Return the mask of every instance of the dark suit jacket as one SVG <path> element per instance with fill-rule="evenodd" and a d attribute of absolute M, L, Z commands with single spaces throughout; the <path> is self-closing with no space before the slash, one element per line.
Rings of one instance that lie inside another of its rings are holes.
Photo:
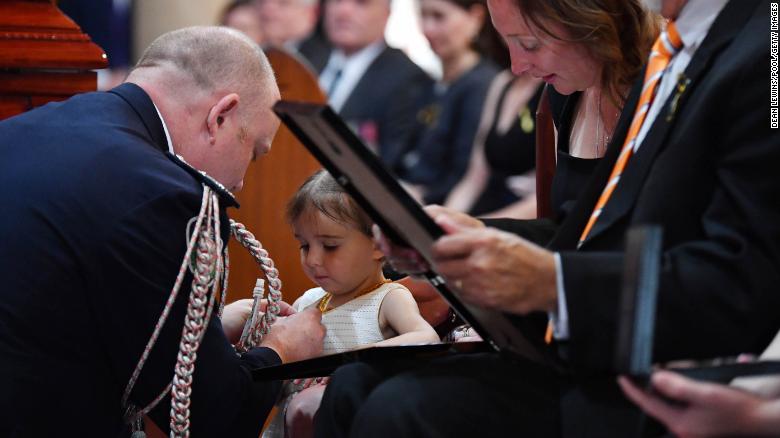
<path fill-rule="evenodd" d="M 389 163 L 393 162 L 404 149 L 409 135 L 414 126 L 415 119 L 422 95 L 432 84 L 431 78 L 401 51 L 387 46 L 372 63 L 352 91 L 340 111 L 340 115 L 355 128 L 364 140 L 376 147 L 382 160 Z"/>
<path fill-rule="evenodd" d="M 169 156 L 162 124 L 148 95 L 135 84 L 125 84 L 111 91 L 78 95 L 64 102 L 51 104 L 0 123 L 0 201 L 4 214 L 0 215 L 0 276 L 3 284 L 0 295 L 0 436 L 56 436 L 76 428 L 79 436 L 116 436 L 122 427 L 120 398 L 170 293 L 185 252 L 185 231 L 188 220 L 198 214 L 202 191 L 201 182 Z M 253 383 L 249 371 L 253 367 L 280 363 L 274 351 L 260 348 L 238 357 L 227 341 L 215 313 L 203 338 L 195 368 L 191 413 L 194 436 L 256 436 L 278 392 L 278 383 Z M 133 390 L 132 401 L 143 407 L 171 381 L 192 276 L 187 275 L 171 314 Z M 167 398 L 151 413 L 157 424 L 167 431 L 170 402 Z M 222 209 L 233 202 L 226 194 L 221 199 Z"/>
<path fill-rule="evenodd" d="M 569 342 L 562 346 L 575 373 L 589 374 L 609 372 L 614 360 L 625 231 L 634 224 L 660 224 L 665 228 L 654 355 L 659 362 L 683 358 L 706 358 L 762 351 L 780 327 L 780 194 L 780 131 L 769 129 L 769 2 L 763 0 L 731 1 L 722 11 L 686 69 L 683 81 L 690 80 L 683 93 L 672 93 L 635 155 L 631 158 L 616 189 L 582 248 L 575 249 L 581 232 L 609 176 L 623 142 L 638 99 L 639 83 L 629 98 L 607 154 L 569 217 L 563 222 L 548 247 L 560 252 L 571 334 Z M 564 436 L 626 436 L 613 426 L 624 421 L 626 411 L 617 408 L 623 399 L 610 376 L 605 383 L 578 375 L 573 390 L 563 397 Z M 528 224 L 516 224 L 515 230 L 522 233 Z"/>
<path fill-rule="evenodd" d="M 302 41 L 298 47 L 298 53 L 305 58 L 316 73 L 320 75 L 325 67 L 329 58 L 332 48 L 326 38 L 319 32 L 315 31 L 308 37 Z"/>

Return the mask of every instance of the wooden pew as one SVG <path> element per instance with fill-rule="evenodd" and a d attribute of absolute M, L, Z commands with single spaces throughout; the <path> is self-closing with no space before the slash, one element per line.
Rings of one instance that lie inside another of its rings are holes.
<path fill-rule="evenodd" d="M 108 63 L 105 53 L 71 20 L 60 11 L 53 0 L 0 0 L 0 119 L 7 118 L 51 101 L 63 100 L 77 93 L 95 91 L 97 84 L 97 75 L 92 69 L 106 68 Z"/>

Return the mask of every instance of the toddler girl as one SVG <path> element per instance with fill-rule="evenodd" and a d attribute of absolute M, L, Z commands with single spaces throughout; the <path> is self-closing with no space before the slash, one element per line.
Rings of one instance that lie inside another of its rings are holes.
<path fill-rule="evenodd" d="M 304 272 L 318 287 L 306 291 L 293 305 L 297 312 L 315 305 L 323 312 L 322 320 L 327 329 L 324 341 L 324 354 L 338 353 L 360 347 L 431 343 L 439 342 L 436 332 L 420 315 L 417 305 L 408 289 L 385 278 L 382 271 L 383 255 L 374 244 L 371 235 L 372 221 L 327 171 L 319 171 L 306 180 L 288 204 L 287 218 L 300 245 L 300 257 Z M 325 388 L 324 384 L 316 384 L 296 393 L 295 385 L 288 382 L 285 386 L 285 394 L 278 413 L 263 437 L 282 437 L 286 435 L 295 438 L 312 435 L 312 422 Z"/>

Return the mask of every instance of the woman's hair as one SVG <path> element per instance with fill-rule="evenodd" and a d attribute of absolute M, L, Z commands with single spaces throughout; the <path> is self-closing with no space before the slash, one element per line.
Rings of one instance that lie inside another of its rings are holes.
<path fill-rule="evenodd" d="M 508 50 L 502 38 L 491 24 L 486 3 L 486 0 L 446 0 L 451 3 L 467 11 L 474 5 L 480 5 L 484 10 L 484 21 L 477 37 L 472 43 L 472 48 L 481 55 L 491 60 L 501 67 L 507 69 L 510 65 L 510 59 Z"/>
<path fill-rule="evenodd" d="M 373 223 L 366 213 L 365 213 L 326 170 L 320 170 L 308 178 L 295 193 L 287 205 L 286 216 L 288 222 L 292 223 L 312 207 L 340 224 L 353 227 L 367 236 L 372 237 L 371 227 Z"/>
<path fill-rule="evenodd" d="M 595 59 L 602 65 L 601 86 L 608 94 L 615 104 L 622 105 L 628 89 L 640 73 L 660 29 L 660 18 L 644 9 L 638 0 L 515 0 L 520 11 L 529 23 L 556 39 L 584 44 Z M 551 22 L 563 27 L 568 34 L 566 38 L 557 34 L 549 27 Z"/>

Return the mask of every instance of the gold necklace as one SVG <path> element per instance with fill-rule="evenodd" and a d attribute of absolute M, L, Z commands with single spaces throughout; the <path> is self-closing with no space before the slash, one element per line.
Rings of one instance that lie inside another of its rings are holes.
<path fill-rule="evenodd" d="M 328 306 L 333 296 L 331 293 L 325 291 L 325 295 L 318 301 L 317 306 L 319 310 L 323 313 L 327 312 L 335 308 L 328 309 Z M 350 301 L 371 292 L 376 289 L 385 284 L 393 281 L 389 279 L 384 279 L 379 282 L 368 287 L 363 289 L 350 300 Z"/>

